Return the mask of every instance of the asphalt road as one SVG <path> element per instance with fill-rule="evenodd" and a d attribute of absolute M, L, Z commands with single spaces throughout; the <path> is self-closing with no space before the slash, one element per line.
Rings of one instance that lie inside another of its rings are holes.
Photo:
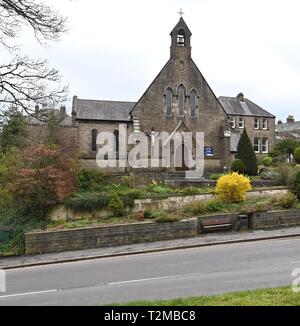
<path fill-rule="evenodd" d="M 12 270 L 6 271 L 7 287 L 7 293 L 0 293 L 0 305 L 96 305 L 125 302 L 141 299 L 162 299 L 213 294 L 241 290 L 290 285 L 292 281 L 292 270 L 300 267 L 300 238 L 280 240 L 273 240 L 250 243 L 234 244 L 148 254 L 53 265 Z"/>

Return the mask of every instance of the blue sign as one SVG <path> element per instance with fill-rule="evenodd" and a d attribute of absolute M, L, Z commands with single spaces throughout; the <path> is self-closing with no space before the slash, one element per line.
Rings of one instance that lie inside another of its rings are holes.
<path fill-rule="evenodd" d="M 214 155 L 214 151 L 213 147 L 204 147 L 204 156 L 207 157 L 213 157 Z"/>

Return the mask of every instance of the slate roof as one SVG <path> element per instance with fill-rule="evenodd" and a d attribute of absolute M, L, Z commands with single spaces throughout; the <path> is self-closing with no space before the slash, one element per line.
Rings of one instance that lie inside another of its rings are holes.
<path fill-rule="evenodd" d="M 227 97 L 223 96 L 218 98 L 225 111 L 228 115 L 252 116 L 262 117 L 275 118 L 275 116 L 260 107 L 251 101 L 245 98 L 243 102 L 241 101 L 236 97 Z"/>
<path fill-rule="evenodd" d="M 300 121 L 296 121 L 294 122 L 279 124 L 277 124 L 276 128 L 276 132 L 291 132 L 295 131 L 299 132 L 300 130 Z"/>
<path fill-rule="evenodd" d="M 77 106 L 77 120 L 91 120 L 114 121 L 130 121 L 130 112 L 136 103 L 134 102 L 107 101 L 95 100 L 78 99 Z"/>
<path fill-rule="evenodd" d="M 60 110 L 58 109 L 55 109 L 51 110 L 42 110 L 40 114 L 41 116 L 41 120 L 36 118 L 37 117 L 29 116 L 28 115 L 27 120 L 30 125 L 42 125 L 46 123 L 43 120 L 44 119 L 47 117 L 53 117 L 57 119 L 59 121 L 60 125 L 66 126 L 70 126 L 72 123 L 72 118 L 69 116 L 67 114 L 62 116 Z"/>

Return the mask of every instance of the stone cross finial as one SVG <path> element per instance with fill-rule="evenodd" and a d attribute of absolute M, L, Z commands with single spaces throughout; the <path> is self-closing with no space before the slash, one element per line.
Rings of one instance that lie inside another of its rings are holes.
<path fill-rule="evenodd" d="M 183 11 L 181 7 L 178 13 L 180 15 L 181 19 L 182 17 L 185 13 Z"/>

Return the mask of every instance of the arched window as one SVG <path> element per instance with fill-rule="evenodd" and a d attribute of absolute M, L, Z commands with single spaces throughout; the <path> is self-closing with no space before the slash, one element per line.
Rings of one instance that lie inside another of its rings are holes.
<path fill-rule="evenodd" d="M 185 31 L 182 29 L 180 29 L 177 36 L 177 45 L 181 47 L 184 47 L 185 45 Z"/>
<path fill-rule="evenodd" d="M 182 85 L 181 84 L 178 88 L 177 92 L 178 96 L 178 104 L 179 110 L 178 115 L 182 117 L 184 116 L 185 99 L 186 91 L 185 92 L 185 87 Z"/>
<path fill-rule="evenodd" d="M 114 132 L 115 143 L 114 141 L 115 147 L 114 149 L 117 154 L 119 151 L 119 132 L 120 131 L 116 130 Z"/>
<path fill-rule="evenodd" d="M 173 106 L 173 92 L 171 88 L 168 88 L 165 93 L 166 103 L 166 115 L 168 116 L 172 116 Z"/>
<path fill-rule="evenodd" d="M 197 94 L 195 90 L 192 90 L 190 94 L 190 98 L 191 112 L 191 117 L 196 117 L 197 101 Z"/>
<path fill-rule="evenodd" d="M 98 131 L 95 129 L 93 129 L 92 132 L 92 152 L 96 152 L 97 150 L 97 141 Z"/>

